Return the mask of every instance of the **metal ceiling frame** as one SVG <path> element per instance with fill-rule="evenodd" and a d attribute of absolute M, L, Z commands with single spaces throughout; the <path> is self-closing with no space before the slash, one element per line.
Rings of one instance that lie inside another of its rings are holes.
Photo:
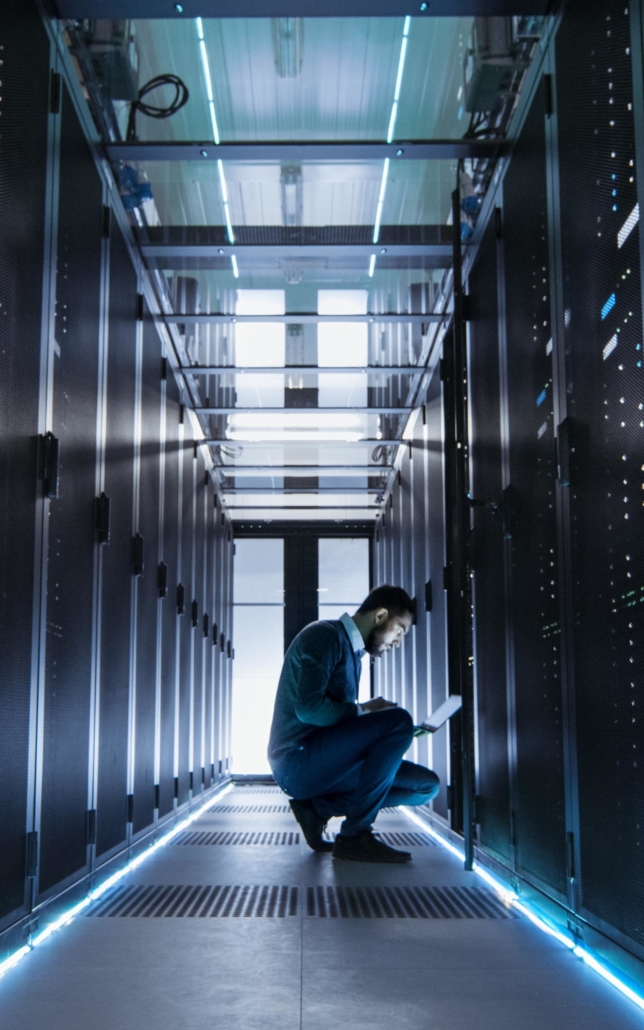
<path fill-rule="evenodd" d="M 245 258 L 285 258 L 290 259 L 317 256 L 329 259 L 346 258 L 361 258 L 367 260 L 375 253 L 379 256 L 386 255 L 388 259 L 421 258 L 427 263 L 425 267 L 446 268 L 452 264 L 452 247 L 448 242 L 438 243 L 397 243 L 382 246 L 378 243 L 321 244 L 317 243 L 248 244 L 237 242 L 218 245 L 206 244 L 140 244 L 141 255 L 146 259 L 180 260 L 229 257 L 233 254 Z"/>
<path fill-rule="evenodd" d="M 425 374 L 426 368 L 415 366 L 336 366 L 329 367 L 304 365 L 256 367 L 250 366 L 223 366 L 181 365 L 181 371 L 188 374 L 205 375 L 301 375 L 311 376 L 316 375 L 404 375 L 415 376 Z"/>
<path fill-rule="evenodd" d="M 301 325 L 306 324 L 336 323 L 347 324 L 377 323 L 388 324 L 423 324 L 446 321 L 446 314 L 431 312 L 423 313 L 392 312 L 384 313 L 368 313 L 359 315 L 321 314 L 309 312 L 292 312 L 284 315 L 268 314 L 247 314 L 198 313 L 184 314 L 176 312 L 162 316 L 158 320 L 186 325 L 199 324 L 246 324 L 255 323 L 264 324 L 268 323 Z"/>
<path fill-rule="evenodd" d="M 402 443 L 409 442 L 398 438 L 388 438 L 384 439 L 368 438 L 356 441 L 302 440 L 285 440 L 271 441 L 247 440 L 243 441 L 226 438 L 219 438 L 207 437 L 199 442 L 212 446 L 233 448 L 237 447 L 248 448 L 261 448 L 266 449 L 271 446 L 286 446 L 290 448 L 298 446 L 307 448 L 325 446 L 336 448 L 374 446 L 384 446 L 396 447 Z M 325 410 L 327 409 L 305 409 L 308 411 Z M 294 409 L 280 409 L 280 411 L 288 411 Z M 388 468 L 393 468 L 393 466 L 382 466 Z M 252 434 L 252 429 L 247 431 Z M 224 466 L 214 466 L 219 468 Z"/>
<path fill-rule="evenodd" d="M 410 14 L 410 4 L 405 0 L 328 0 L 321 6 L 317 0 L 246 0 L 242 8 L 237 0 L 145 0 L 55 0 L 55 13 L 62 19 L 104 18 L 119 19 L 144 19 L 245 18 L 297 17 L 302 18 L 334 17 L 341 18 L 403 17 Z M 411 13 L 417 17 L 433 17 L 504 16 L 546 14 L 550 6 L 549 0 L 430 0 L 426 2 L 417 0 Z"/>
<path fill-rule="evenodd" d="M 308 141 L 224 142 L 220 143 L 191 141 L 161 142 L 121 142 L 104 144 L 102 148 L 105 157 L 113 162 L 197 161 L 201 163 L 220 160 L 228 162 L 307 161 L 323 162 L 336 161 L 343 162 L 395 160 L 457 160 L 467 158 L 497 158 L 507 152 L 507 146 L 503 140 L 461 139 L 400 140 L 390 143 L 378 141 Z"/>
<path fill-rule="evenodd" d="M 373 476 L 389 472 L 392 466 L 386 465 L 350 466 L 324 465 L 302 466 L 262 466 L 216 465 L 215 470 L 231 478 L 243 478 L 247 477 L 270 478 L 274 476 L 283 476 L 292 478 L 316 476 L 322 474 L 326 477 L 348 478 L 355 476 Z"/>
<path fill-rule="evenodd" d="M 318 416 L 322 414 L 340 414 L 351 415 L 357 413 L 364 415 L 394 415 L 409 414 L 412 409 L 407 406 L 378 406 L 366 407 L 362 406 L 342 407 L 301 407 L 247 406 L 195 406 L 193 410 L 199 415 L 222 415 L 255 413 L 268 414 L 278 414 L 287 417 L 292 414 L 312 414 Z"/>

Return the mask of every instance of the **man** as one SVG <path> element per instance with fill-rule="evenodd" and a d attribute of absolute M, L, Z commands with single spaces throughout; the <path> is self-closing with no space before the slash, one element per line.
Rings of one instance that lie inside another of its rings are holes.
<path fill-rule="evenodd" d="M 440 781 L 434 772 L 402 759 L 413 739 L 413 722 L 409 713 L 381 697 L 357 704 L 361 658 L 365 651 L 376 658 L 401 644 L 414 619 L 415 603 L 402 588 L 385 585 L 375 588 L 352 617 L 345 613 L 340 619 L 315 622 L 302 629 L 288 648 L 279 682 L 268 749 L 268 759 L 277 782 L 292 798 L 290 805 L 310 847 L 316 851 L 333 851 L 333 858 L 373 862 L 403 862 L 411 859 L 411 854 L 391 848 L 374 836 L 371 827 L 381 807 L 424 804 L 437 795 Z M 337 814 L 345 817 L 334 844 L 322 839 L 327 820 Z"/>

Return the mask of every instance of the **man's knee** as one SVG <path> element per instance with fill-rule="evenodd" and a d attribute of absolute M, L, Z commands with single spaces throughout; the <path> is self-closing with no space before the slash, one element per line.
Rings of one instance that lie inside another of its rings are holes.
<path fill-rule="evenodd" d="M 439 792 L 440 788 L 440 780 L 436 773 L 431 770 L 427 770 L 426 775 L 423 779 L 422 783 L 419 787 L 419 792 L 425 796 L 425 802 L 428 802 L 435 798 Z"/>

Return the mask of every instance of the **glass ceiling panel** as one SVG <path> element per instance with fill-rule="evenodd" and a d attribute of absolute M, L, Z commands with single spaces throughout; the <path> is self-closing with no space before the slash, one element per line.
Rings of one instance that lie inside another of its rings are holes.
<path fill-rule="evenodd" d="M 335 226 L 374 225 L 383 175 L 383 161 L 329 162 L 301 162 L 301 226 Z M 153 225 L 226 226 L 221 177 L 216 162 L 180 161 L 135 162 L 140 181 L 150 182 L 153 198 L 145 207 L 147 221 Z M 450 195 L 455 186 L 457 166 L 455 160 L 410 160 L 390 162 L 381 217 L 382 225 L 446 225 L 450 211 Z M 223 166 L 232 227 L 286 225 L 282 201 L 281 166 L 279 162 L 226 162 Z"/>
<path fill-rule="evenodd" d="M 303 140 L 383 140 L 387 137 L 400 60 L 404 18 L 297 19 L 297 40 L 288 42 L 280 19 L 203 19 L 203 37 L 219 134 L 222 141 Z M 464 58 L 473 18 L 422 18 L 411 18 L 401 84 L 395 139 L 458 138 L 466 129 L 459 92 Z M 139 64 L 139 85 L 165 72 L 180 76 L 190 91 L 190 101 L 174 117 L 159 121 L 139 116 L 136 129 L 140 140 L 214 140 L 214 133 L 196 20 L 133 21 Z M 164 93 L 148 94 L 151 102 L 163 102 Z"/>

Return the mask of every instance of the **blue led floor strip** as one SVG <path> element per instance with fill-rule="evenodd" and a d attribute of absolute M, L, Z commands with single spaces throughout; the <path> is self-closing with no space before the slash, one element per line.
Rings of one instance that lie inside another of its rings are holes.
<path fill-rule="evenodd" d="M 95 900 L 102 896 L 131 871 L 139 866 L 160 848 L 164 846 L 179 833 L 198 818 L 215 803 L 233 788 L 233 784 L 229 783 L 221 790 L 210 796 L 206 802 L 147 849 L 133 859 L 123 868 L 109 877 L 97 887 L 89 891 L 86 897 L 71 908 L 32 939 L 31 943 L 20 948 L 0 964 L 0 979 L 35 948 L 63 927 L 68 925 Z"/>
<path fill-rule="evenodd" d="M 644 1011 L 644 997 L 613 972 L 588 949 L 581 946 L 571 937 L 551 926 L 534 910 L 519 899 L 518 895 L 499 881 L 477 862 L 474 862 L 474 871 L 499 894 L 504 901 L 516 909 L 542 931 L 555 938 L 603 978 Z M 440 844 L 463 862 L 464 854 L 455 846 L 409 809 L 401 807 L 401 811 L 411 820 L 429 834 Z"/>

